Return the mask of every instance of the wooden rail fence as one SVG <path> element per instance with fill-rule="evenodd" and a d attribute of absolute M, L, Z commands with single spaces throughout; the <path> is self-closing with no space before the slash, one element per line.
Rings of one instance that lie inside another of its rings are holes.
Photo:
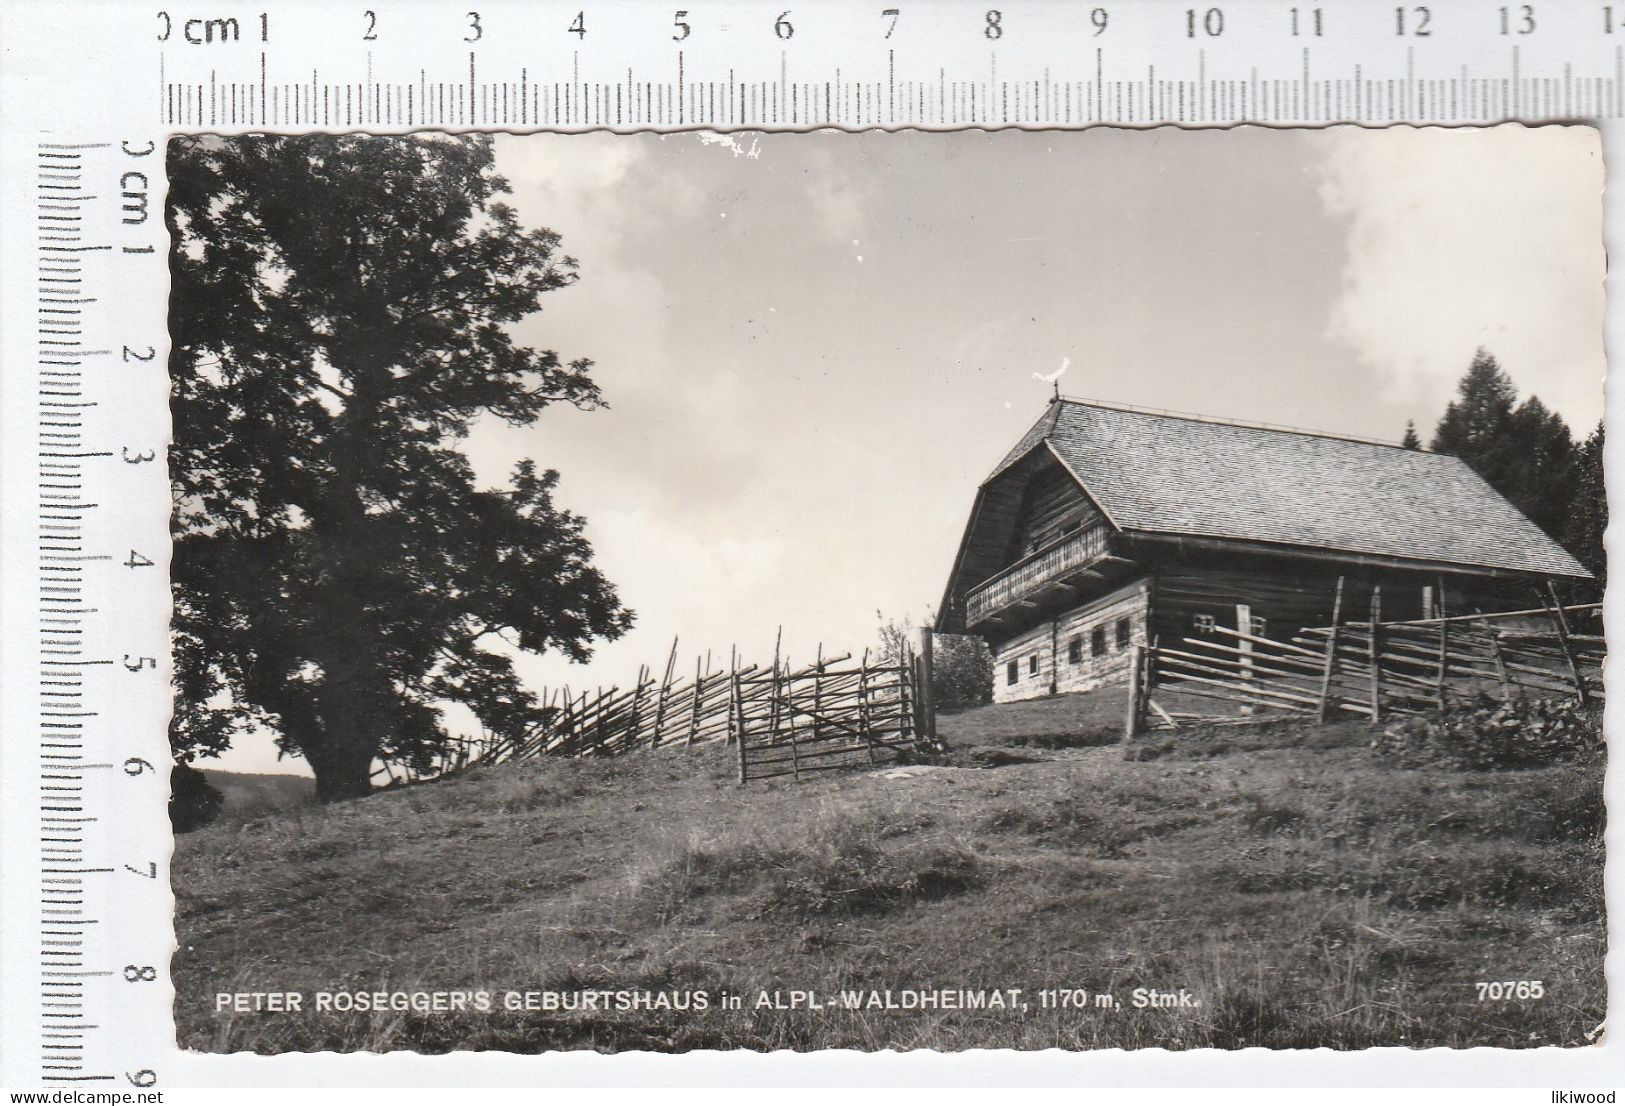
<path fill-rule="evenodd" d="M 1601 696 L 1605 643 L 1600 624 L 1601 604 L 1560 605 L 1554 592 L 1542 594 L 1542 607 L 1519 611 L 1385 622 L 1381 618 L 1381 589 L 1374 591 L 1368 619 L 1345 622 L 1340 582 L 1331 626 L 1304 628 L 1286 642 L 1215 625 L 1208 635 L 1137 649 L 1125 732 L 1131 737 L 1148 728 L 1175 728 L 1188 723 L 1242 723 L 1295 715 L 1326 721 L 1354 715 L 1378 723 L 1390 717 L 1446 708 L 1452 699 L 1479 692 L 1505 697 L 1525 693 L 1575 696 L 1583 703 Z M 1220 714 L 1218 702 L 1231 708 Z"/>
<path fill-rule="evenodd" d="M 851 654 L 823 657 L 821 648 L 813 663 L 797 667 L 778 655 L 770 667 L 741 664 L 735 650 L 724 670 L 714 670 L 710 655 L 696 660 L 692 675 L 678 673 L 676 641 L 658 682 L 645 665 L 630 686 L 575 692 L 566 687 L 544 694 L 544 720 L 514 740 L 488 736 L 459 738 L 438 760 L 417 770 L 386 764 L 373 774 L 376 781 L 399 785 L 435 779 L 472 767 L 542 756 L 576 757 L 621 755 L 632 751 L 695 747 L 723 742 L 736 748 L 739 782 L 881 762 L 937 745 L 931 696 L 919 692 L 931 679 L 930 639 L 922 634 L 922 649 L 897 659 L 872 659 L 867 650 L 856 661 Z"/>

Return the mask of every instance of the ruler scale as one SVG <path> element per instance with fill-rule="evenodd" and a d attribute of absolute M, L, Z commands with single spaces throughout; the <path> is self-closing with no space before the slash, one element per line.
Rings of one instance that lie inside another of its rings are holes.
<path fill-rule="evenodd" d="M 841 79 L 695 81 L 630 70 L 617 82 L 550 81 L 524 66 L 500 80 L 478 78 L 477 54 L 469 52 L 466 80 L 430 80 L 423 69 L 414 81 L 337 80 L 313 70 L 309 80 L 228 81 L 212 70 L 207 82 L 163 81 L 162 122 L 168 127 L 234 130 L 286 127 L 323 129 L 522 128 L 635 131 L 700 125 L 721 128 L 909 127 L 1139 125 L 1223 125 L 1258 121 L 1312 125 L 1346 121 L 1466 123 L 1618 118 L 1625 114 L 1625 46 L 1615 46 L 1608 71 L 1576 74 L 1569 64 L 1553 75 L 1522 76 L 1515 46 L 1498 74 L 1475 75 L 1467 66 L 1447 78 L 1417 77 L 1412 65 L 1403 79 L 1367 77 L 1358 63 L 1345 75 L 1310 77 L 1311 50 L 1303 47 L 1303 74 L 1296 77 L 1158 78 L 1153 64 L 1140 77 L 1105 77 L 1105 49 L 1096 49 L 1096 63 L 1064 79 L 1049 69 L 1036 81 L 955 79 L 942 70 L 934 79 L 895 78 L 895 52 L 888 51 L 886 82 Z M 681 51 L 670 69 L 685 69 Z M 985 68 L 997 70 L 996 52 Z M 1199 52 L 1197 70 L 1207 68 Z"/>
<path fill-rule="evenodd" d="M 563 7 L 501 0 L 346 5 L 222 1 L 197 10 L 100 2 L 5 7 L 0 22 L 8 48 L 0 189 L 4 449 L 3 762 L 5 853 L 0 905 L 7 982 L 30 980 L 31 1001 L 11 996 L 1 1012 L 7 1083 L 119 1089 L 167 1085 L 177 1058 L 170 1025 L 167 785 L 167 419 L 163 141 L 183 131 L 482 129 L 614 130 L 1145 126 L 1159 124 L 1471 123 L 1625 118 L 1625 4 L 1440 0 L 1427 4 L 1045 0 L 842 0 L 838 3 L 573 0 Z"/>
<path fill-rule="evenodd" d="M 1489 3 L 1338 7 L 1273 2 L 1199 6 L 1165 0 L 1132 3 L 990 5 L 986 2 L 921 5 L 838 4 L 800 10 L 743 2 L 677 9 L 654 3 L 580 6 L 570 11 L 486 6 L 482 12 L 435 8 L 428 15 L 385 9 L 286 16 L 273 10 L 208 21 L 164 15 L 147 25 L 157 57 L 160 119 L 165 126 L 235 130 L 271 127 L 342 129 L 529 127 L 572 129 L 1025 126 L 1361 122 L 1466 122 L 1619 117 L 1625 109 L 1625 6 L 1582 4 L 1505 5 Z"/>
<path fill-rule="evenodd" d="M 6 964 L 8 984 L 5 1082 L 63 1087 L 152 1086 L 170 998 L 163 970 L 170 946 L 163 799 L 167 792 L 165 641 L 167 494 L 162 448 L 167 432 L 163 350 L 166 253 L 161 233 L 162 144 L 83 135 L 34 134 L 21 159 L 7 134 L 7 187 L 6 464 L 7 734 L 31 733 L 31 770 L 22 773 L 14 745 L 6 750 Z M 31 1032 L 18 1033 L 16 996 L 31 975 Z M 27 1056 L 27 1073 L 10 1069 Z M 155 1058 L 132 1063 L 135 1051 Z"/>
<path fill-rule="evenodd" d="M 87 620 L 84 571 L 85 514 L 97 506 L 84 498 L 86 464 L 97 451 L 84 449 L 84 368 L 90 356 L 82 340 L 84 310 L 94 299 L 85 295 L 85 254 L 99 249 L 85 244 L 82 232 L 87 195 L 83 189 L 85 155 L 106 144 L 40 143 L 37 156 L 38 290 L 38 473 L 40 773 L 39 777 L 41 1081 L 47 1083 L 112 1082 L 112 1074 L 88 1072 L 85 1063 L 86 984 L 110 973 L 86 967 L 86 935 L 101 919 L 87 915 L 85 879 L 109 872 L 86 864 L 86 830 L 96 819 L 85 812 L 85 728 L 97 713 L 86 709 L 85 674 L 95 661 L 85 654 Z"/>

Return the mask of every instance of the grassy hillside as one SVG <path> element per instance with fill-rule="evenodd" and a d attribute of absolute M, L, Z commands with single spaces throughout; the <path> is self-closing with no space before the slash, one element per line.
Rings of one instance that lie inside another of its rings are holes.
<path fill-rule="evenodd" d="M 957 746 L 949 764 L 859 773 L 811 782 L 736 787 L 726 749 L 512 765 L 328 808 L 303 808 L 203 830 L 177 841 L 177 1020 L 182 1046 L 205 1050 L 552 1049 L 1122 1047 L 1581 1045 L 1604 1017 L 1600 762 L 1521 772 L 1478 773 L 1394 768 L 1371 757 L 1364 726 L 1214 732 L 1146 746 L 1130 761 L 1119 746 L 1053 747 L 1101 739 L 1075 698 L 969 712 L 943 723 Z M 321 990 L 480 990 L 496 995 L 493 1013 L 215 1013 L 215 992 Z M 1021 988 L 1026 1010 L 754 1009 L 759 991 L 806 990 L 825 999 L 852 989 Z M 504 1011 L 502 993 L 595 989 L 709 993 L 708 1011 Z M 1480 1002 L 1476 982 L 1540 980 L 1543 997 Z M 1200 1005 L 1133 1009 L 1135 988 L 1186 995 Z M 1087 991 L 1086 1008 L 1041 1008 L 1042 989 Z M 721 992 L 745 996 L 742 1010 L 719 1009 Z"/>

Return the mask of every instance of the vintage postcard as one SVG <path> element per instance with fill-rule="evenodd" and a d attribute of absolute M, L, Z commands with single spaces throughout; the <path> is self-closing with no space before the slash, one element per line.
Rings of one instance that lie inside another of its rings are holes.
<path fill-rule="evenodd" d="M 1604 1015 L 1602 158 L 1592 127 L 1305 129 L 174 137 L 168 144 L 173 518 L 175 1025 L 181 1048 L 206 1053 L 769 1050 L 1575 1048 L 1599 1041 Z"/>

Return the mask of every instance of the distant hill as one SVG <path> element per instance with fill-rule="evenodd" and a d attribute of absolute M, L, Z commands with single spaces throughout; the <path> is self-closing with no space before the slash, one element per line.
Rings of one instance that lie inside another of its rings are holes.
<path fill-rule="evenodd" d="M 244 773 L 217 770 L 201 765 L 202 770 L 208 782 L 224 795 L 223 817 L 229 821 L 242 821 L 313 804 L 315 788 L 314 779 L 290 774 Z"/>

